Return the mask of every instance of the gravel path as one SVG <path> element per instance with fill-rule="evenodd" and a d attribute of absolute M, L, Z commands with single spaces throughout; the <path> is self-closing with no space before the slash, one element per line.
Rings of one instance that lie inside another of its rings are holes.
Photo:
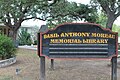
<path fill-rule="evenodd" d="M 81 60 L 55 60 L 55 69 L 53 70 L 50 69 L 50 60 L 46 59 L 46 80 L 111 80 L 111 67 L 109 66 L 110 62 L 109 60 L 96 60 L 92 61 L 88 60 L 87 61 Z M 0 80 L 39 80 L 39 70 L 40 72 L 39 65 L 39 58 L 36 53 L 38 52 L 34 50 L 19 49 L 17 53 L 17 63 L 8 67 L 2 68 L 0 68 Z M 120 80 L 120 68 L 118 68 L 118 80 Z M 16 69 L 19 68 L 20 70 L 20 72 L 17 76 L 16 73 Z"/>

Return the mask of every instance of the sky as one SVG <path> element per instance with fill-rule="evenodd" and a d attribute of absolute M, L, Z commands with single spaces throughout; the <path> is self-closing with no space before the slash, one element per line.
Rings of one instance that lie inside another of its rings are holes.
<path fill-rule="evenodd" d="M 90 0 L 67 0 L 67 1 L 79 3 L 85 4 L 89 4 Z"/>
<path fill-rule="evenodd" d="M 47 23 L 44 21 L 36 20 L 30 19 L 32 20 L 25 21 L 21 24 L 24 25 L 30 26 L 28 25 L 32 26 L 36 26 L 40 27 L 41 25 L 45 25 Z M 68 1 L 72 2 L 70 1 L 75 2 L 85 4 L 89 4 L 90 0 L 68 0 Z M 118 25 L 120 25 L 120 17 L 118 17 L 115 21 L 114 23 Z"/>
<path fill-rule="evenodd" d="M 47 22 L 43 21 L 36 19 L 37 20 L 33 19 L 29 19 L 31 20 L 27 20 L 23 22 L 22 21 L 22 26 L 27 26 L 25 27 L 30 26 L 36 26 L 41 27 L 41 25 L 45 25 L 46 23 Z"/>

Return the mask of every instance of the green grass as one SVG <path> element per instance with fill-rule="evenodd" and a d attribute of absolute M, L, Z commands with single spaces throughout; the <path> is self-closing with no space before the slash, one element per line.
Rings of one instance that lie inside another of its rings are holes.
<path fill-rule="evenodd" d="M 0 80 L 13 80 L 13 77 L 9 76 L 0 76 Z"/>
<path fill-rule="evenodd" d="M 17 49 L 17 54 L 15 55 L 19 56 L 23 57 L 21 56 L 25 57 L 23 56 L 29 56 L 30 58 L 30 56 L 34 57 L 38 57 L 37 52 L 38 51 L 33 50 L 21 49 Z"/>

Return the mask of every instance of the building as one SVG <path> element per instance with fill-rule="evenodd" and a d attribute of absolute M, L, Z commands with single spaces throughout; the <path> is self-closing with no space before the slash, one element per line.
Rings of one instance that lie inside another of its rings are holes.
<path fill-rule="evenodd" d="M 118 42 L 120 45 L 120 37 L 118 37 Z"/>
<path fill-rule="evenodd" d="M 4 34 L 9 36 L 11 29 L 3 24 L 0 24 L 0 34 Z"/>

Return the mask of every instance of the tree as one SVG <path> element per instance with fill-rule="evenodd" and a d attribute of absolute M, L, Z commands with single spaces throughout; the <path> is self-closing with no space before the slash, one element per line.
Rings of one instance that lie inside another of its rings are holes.
<path fill-rule="evenodd" d="M 96 20 L 97 15 L 95 15 L 95 14 L 97 10 L 96 9 L 91 7 L 88 5 L 77 3 L 73 2 L 63 1 L 61 0 L 58 4 L 54 4 L 54 5 L 50 7 L 50 15 L 54 17 L 48 19 L 47 21 L 49 26 L 55 26 L 62 23 L 76 21 L 80 21 L 83 20 L 81 21 L 95 22 Z"/>
<path fill-rule="evenodd" d="M 114 24 L 113 25 L 112 31 L 117 32 L 118 32 L 118 36 L 120 36 L 120 32 L 119 34 L 120 30 L 120 27 L 118 25 Z"/>
<path fill-rule="evenodd" d="M 12 35 L 13 40 L 17 39 L 16 38 L 17 32 L 19 28 L 20 27 L 22 22 L 29 19 L 33 19 L 46 20 L 47 18 L 47 14 L 45 13 L 46 9 L 46 7 L 53 6 L 51 5 L 55 3 L 59 0 L 54 0 L 54 2 L 49 4 L 48 0 L 0 0 L 0 18 L 2 22 L 3 23 L 8 27 L 11 29 L 13 34 Z M 39 17 L 37 16 L 39 13 Z"/>
<path fill-rule="evenodd" d="M 102 7 L 102 9 L 105 13 L 107 15 L 107 19 L 106 28 L 108 28 L 112 30 L 112 26 L 117 17 L 119 17 L 120 15 L 120 0 L 92 0 L 91 3 L 94 4 L 95 3 L 98 7 L 98 5 Z"/>
<path fill-rule="evenodd" d="M 66 0 L 53 0 L 51 4 L 51 1 L 49 0 L 8 0 L 10 1 L 6 0 L 0 0 L 0 18 L 3 23 L 13 31 L 10 33 L 14 34 L 12 36 L 13 40 L 17 40 L 16 39 L 17 32 L 20 27 L 22 22 L 26 20 L 33 19 L 37 19 L 45 21 L 47 20 L 49 22 L 57 22 L 59 23 L 70 21 L 83 19 L 87 21 L 93 21 L 94 23 L 95 19 L 93 14 L 91 14 L 91 13 L 93 9 L 88 6 L 89 5 L 78 4 L 74 2 L 71 2 L 71 3 Z"/>
<path fill-rule="evenodd" d="M 103 12 L 99 12 L 101 13 L 98 13 L 98 17 L 95 22 L 98 24 L 101 24 L 102 27 L 106 28 L 107 17 Z"/>

